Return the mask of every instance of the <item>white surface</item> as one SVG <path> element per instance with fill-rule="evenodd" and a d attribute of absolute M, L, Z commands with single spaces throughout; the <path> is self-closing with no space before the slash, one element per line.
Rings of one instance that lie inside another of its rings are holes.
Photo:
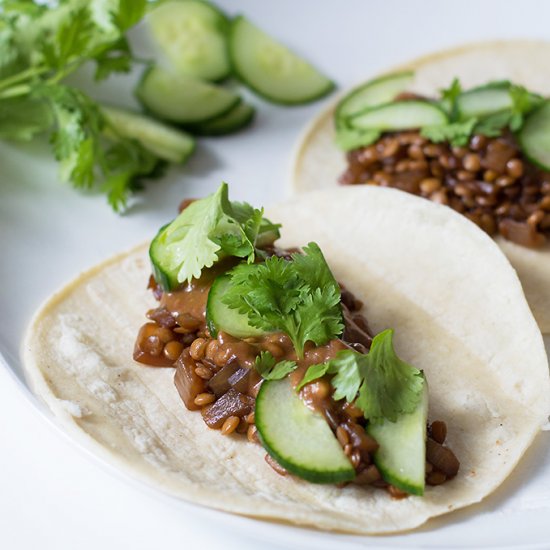
<path fill-rule="evenodd" d="M 263 523 L 205 510 L 168 499 L 115 473 L 79 450 L 45 418 L 21 384 L 18 348 L 23 329 L 35 308 L 56 288 L 83 269 L 120 250 L 151 236 L 160 224 L 173 216 L 182 197 L 203 195 L 215 189 L 222 178 L 231 184 L 232 196 L 258 204 L 272 202 L 283 192 L 292 150 L 304 125 L 321 107 L 321 102 L 302 108 L 280 108 L 258 101 L 258 119 L 253 129 L 228 138 L 202 141 L 197 155 L 184 170 L 173 170 L 163 181 L 151 183 L 136 205 L 122 218 L 111 213 L 101 196 L 84 197 L 57 182 L 55 168 L 45 143 L 22 147 L 0 144 L 0 349 L 11 370 L 0 368 L 0 549 L 54 548 L 127 548 L 141 549 L 169 547 L 192 548 L 200 543 L 212 548 L 311 548 L 410 547 L 515 546 L 549 548 L 550 534 L 546 526 L 550 507 L 550 438 L 544 433 L 506 486 L 480 506 L 433 523 L 413 535 L 371 540 L 326 534 Z M 225 0 L 218 3 L 232 14 L 240 10 L 330 74 L 344 88 L 368 75 L 412 57 L 467 41 L 500 38 L 548 38 L 550 4 L 541 0 L 467 0 L 457 3 L 427 0 L 342 1 L 284 0 L 268 3 L 255 0 Z M 106 97 L 129 95 L 132 79 L 120 79 L 101 93 Z"/>

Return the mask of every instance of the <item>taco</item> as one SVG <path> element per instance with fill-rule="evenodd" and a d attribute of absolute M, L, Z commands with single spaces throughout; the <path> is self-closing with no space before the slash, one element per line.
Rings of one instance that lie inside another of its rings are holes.
<path fill-rule="evenodd" d="M 293 177 L 293 189 L 298 192 L 343 185 L 368 184 L 394 187 L 447 205 L 466 216 L 494 238 L 517 271 L 534 314 L 543 332 L 550 332 L 550 104 L 546 98 L 550 95 L 550 80 L 546 66 L 550 50 L 550 43 L 518 41 L 476 44 L 412 61 L 390 73 L 355 88 L 317 118 L 306 133 L 296 155 Z"/>
<path fill-rule="evenodd" d="M 229 202 L 225 184 L 213 195 L 185 206 L 180 216 L 159 231 L 149 248 L 145 245 L 114 258 L 84 274 L 52 297 L 35 316 L 23 347 L 28 380 L 66 429 L 100 456 L 172 495 L 230 512 L 331 530 L 367 534 L 391 533 L 411 529 L 431 518 L 482 500 L 508 476 L 539 431 L 550 410 L 550 383 L 543 341 L 514 272 L 493 241 L 453 211 L 394 190 L 364 187 L 305 194 L 264 212 L 243 203 Z"/>

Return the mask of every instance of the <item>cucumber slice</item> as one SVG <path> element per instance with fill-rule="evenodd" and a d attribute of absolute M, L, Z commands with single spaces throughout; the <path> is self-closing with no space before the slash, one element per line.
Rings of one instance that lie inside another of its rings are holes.
<path fill-rule="evenodd" d="M 386 420 L 381 423 L 368 425 L 367 431 L 379 443 L 379 448 L 374 455 L 374 461 L 381 473 L 384 480 L 402 490 L 415 495 L 423 495 L 425 486 L 425 467 L 428 403 L 428 390 L 426 380 L 424 380 L 424 389 L 422 398 L 417 408 L 413 413 L 401 416 L 395 423 Z"/>
<path fill-rule="evenodd" d="M 170 127 L 144 115 L 109 106 L 102 106 L 102 112 L 107 120 L 121 136 L 137 140 L 148 150 L 160 158 L 169 162 L 181 164 L 185 162 L 195 149 L 195 140 L 187 133 Z"/>
<path fill-rule="evenodd" d="M 518 136 L 521 148 L 525 155 L 530 161 L 544 170 L 550 170 L 550 101 L 546 101 L 538 108 L 528 116 Z"/>
<path fill-rule="evenodd" d="M 177 279 L 177 272 L 174 272 L 167 268 L 164 258 L 165 241 L 165 231 L 171 223 L 171 222 L 161 227 L 151 243 L 149 250 L 149 255 L 154 279 L 162 288 L 168 291 L 174 290 L 179 286 L 179 282 Z"/>
<path fill-rule="evenodd" d="M 151 34 L 154 40 L 174 68 L 181 74 L 207 80 L 220 80 L 227 77 L 230 72 L 230 67 L 227 49 L 227 39 L 228 21 L 224 14 L 211 4 L 201 1 L 192 0 L 180 1 L 174 0 L 161 3 L 150 12 L 146 20 Z"/>
<path fill-rule="evenodd" d="M 151 66 L 144 74 L 135 92 L 138 99 L 147 109 L 160 118 L 179 124 L 188 124 L 201 123 L 220 116 L 228 112 L 240 102 L 239 96 L 228 90 L 191 77 L 173 74 L 157 66 Z"/>
<path fill-rule="evenodd" d="M 319 72 L 311 65 L 277 42 L 254 25 L 243 16 L 239 16 L 232 21 L 229 34 L 229 53 L 234 72 L 250 89 L 271 102 L 289 105 L 308 103 L 326 95 L 334 89 L 334 83 Z"/>
<path fill-rule="evenodd" d="M 335 121 L 342 121 L 367 109 L 391 102 L 401 93 L 407 89 L 414 79 L 414 71 L 407 71 L 405 72 L 391 74 L 368 82 L 354 89 L 343 98 L 336 107 L 335 116 Z"/>
<path fill-rule="evenodd" d="M 491 85 L 473 89 L 460 94 L 457 99 L 457 105 L 460 116 L 464 120 L 475 117 L 480 118 L 511 108 L 513 103 L 509 91 L 509 85 L 501 84 L 497 86 Z"/>
<path fill-rule="evenodd" d="M 265 332 L 249 325 L 247 316 L 240 313 L 236 310 L 228 307 L 222 302 L 222 298 L 231 283 L 230 275 L 221 275 L 216 278 L 209 291 L 206 308 L 206 318 L 207 326 L 212 337 L 216 338 L 219 331 L 223 331 L 237 338 L 243 339 L 250 337 L 262 336 Z"/>
<path fill-rule="evenodd" d="M 217 118 L 211 120 L 188 128 L 193 134 L 207 136 L 219 136 L 235 132 L 245 127 L 252 122 L 255 114 L 255 109 L 247 103 L 241 102 L 229 112 Z"/>
<path fill-rule="evenodd" d="M 260 440 L 265 449 L 274 459 L 291 473 L 311 482 L 318 483 L 337 483 L 352 480 L 356 475 L 353 467 L 321 413 L 309 409 L 295 391 L 288 377 L 281 380 L 263 382 L 256 400 L 255 413 L 255 422 Z"/>
<path fill-rule="evenodd" d="M 448 123 L 448 118 L 444 111 L 436 105 L 425 101 L 413 100 L 386 104 L 366 111 L 351 118 L 350 123 L 353 128 L 364 130 L 395 131 L 432 126 L 442 125 Z"/>

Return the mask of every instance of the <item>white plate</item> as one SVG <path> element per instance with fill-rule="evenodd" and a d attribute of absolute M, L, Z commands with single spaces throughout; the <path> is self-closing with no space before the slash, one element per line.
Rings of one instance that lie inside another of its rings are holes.
<path fill-rule="evenodd" d="M 172 170 L 164 180 L 152 183 L 123 218 L 112 214 L 101 195 L 85 197 L 60 183 L 46 143 L 21 146 L 0 143 L 0 351 L 7 371 L 0 373 L 0 414 L 10 415 L 10 422 L 0 422 L 0 437 L 10 451 L 0 457 L 0 542 L 18 541 L 9 548 L 26 548 L 49 541 L 63 544 L 78 540 L 81 548 L 114 547 L 117 539 L 136 549 L 178 543 L 197 544 L 206 539 L 214 547 L 235 548 L 306 548 L 413 547 L 548 547 L 550 540 L 546 526 L 550 507 L 550 437 L 543 433 L 508 482 L 494 495 L 479 505 L 434 521 L 412 534 L 373 539 L 323 533 L 256 521 L 206 510 L 164 497 L 145 488 L 121 482 L 110 468 L 98 468 L 40 418 L 33 406 L 49 417 L 25 386 L 18 350 L 27 321 L 38 305 L 57 288 L 83 270 L 114 253 L 150 237 L 162 223 L 173 216 L 182 197 L 207 195 L 223 180 L 230 182 L 232 197 L 258 204 L 269 204 L 285 193 L 291 150 L 308 120 L 323 106 L 319 103 L 299 108 L 276 107 L 254 100 L 259 105 L 257 121 L 252 129 L 228 138 L 201 140 L 199 151 L 186 168 Z M 538 1 L 468 0 L 460 2 L 386 0 L 382 3 L 357 0 L 312 2 L 285 0 L 270 3 L 247 0 L 225 0 L 218 3 L 230 13 L 243 12 L 311 60 L 345 88 L 365 76 L 417 55 L 472 40 L 519 37 L 540 38 L 547 37 L 550 5 Z M 116 103 L 122 97 L 128 97 L 136 75 L 116 80 L 99 91 L 100 96 Z M 43 518 L 29 530 L 28 518 Z M 85 540 L 81 538 L 85 524 L 103 527 L 85 530 Z M 69 490 L 77 484 L 81 491 Z"/>

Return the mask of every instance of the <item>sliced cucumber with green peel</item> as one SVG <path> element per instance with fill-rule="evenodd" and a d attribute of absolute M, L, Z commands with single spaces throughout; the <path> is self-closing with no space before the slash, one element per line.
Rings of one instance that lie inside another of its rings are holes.
<path fill-rule="evenodd" d="M 153 38 L 165 56 L 178 73 L 202 79 L 215 81 L 226 78 L 231 73 L 227 49 L 227 42 L 228 20 L 220 10 L 206 2 L 194 0 L 171 0 L 160 4 L 149 13 L 146 20 Z"/>
<path fill-rule="evenodd" d="M 144 74 L 136 89 L 136 96 L 146 109 L 158 117 L 177 124 L 196 124 L 221 116 L 235 107 L 240 101 L 240 97 L 230 90 L 190 77 L 174 74 L 158 66 L 151 66 Z"/>
<path fill-rule="evenodd" d="M 397 131 L 402 130 L 441 125 L 448 123 L 448 118 L 444 111 L 439 107 L 430 102 L 415 100 L 408 100 L 399 102 L 391 103 L 376 107 L 350 118 L 350 125 L 354 128 L 362 130 Z"/>
<path fill-rule="evenodd" d="M 168 223 L 161 227 L 157 234 L 154 238 L 149 248 L 149 255 L 154 279 L 164 290 L 169 291 L 176 289 L 179 285 L 179 281 L 177 279 L 177 272 L 175 272 L 169 268 L 167 260 L 165 257 L 165 231 L 172 223 Z"/>
<path fill-rule="evenodd" d="M 465 120 L 469 118 L 480 118 L 512 108 L 513 102 L 509 90 L 509 85 L 502 84 L 498 86 L 488 86 L 477 88 L 464 92 L 457 97 L 457 106 L 461 119 Z"/>
<path fill-rule="evenodd" d="M 400 416 L 395 423 L 388 420 L 375 424 L 370 423 L 367 428 L 367 432 L 378 441 L 379 448 L 374 455 L 374 461 L 384 480 L 402 490 L 415 495 L 423 495 L 425 486 L 425 472 L 428 402 L 428 391 L 427 384 L 424 378 L 424 386 L 422 398 L 417 408 L 413 413 Z"/>
<path fill-rule="evenodd" d="M 270 456 L 291 473 L 308 481 L 316 483 L 338 483 L 352 480 L 356 474 L 352 465 L 322 414 L 311 409 L 304 403 L 292 386 L 290 381 L 287 377 L 281 380 L 263 382 L 256 400 L 255 413 L 255 421 L 260 441 Z"/>
<path fill-rule="evenodd" d="M 518 136 L 521 148 L 523 152 L 530 161 L 544 170 L 550 170 L 550 101 L 546 101 L 538 108 L 528 116 Z"/>
<path fill-rule="evenodd" d="M 337 122 L 342 121 L 367 109 L 391 102 L 401 93 L 407 90 L 414 78 L 414 71 L 407 71 L 388 75 L 372 80 L 354 89 L 349 93 L 338 103 L 335 113 L 335 118 Z"/>
<path fill-rule="evenodd" d="M 245 127 L 251 123 L 255 114 L 255 108 L 246 103 L 241 102 L 230 111 L 222 116 L 194 126 L 190 126 L 189 129 L 193 134 L 205 136 L 217 136 L 224 135 L 235 132 Z"/>
<path fill-rule="evenodd" d="M 102 112 L 107 120 L 117 133 L 124 137 L 131 138 L 138 141 L 148 150 L 160 158 L 169 162 L 181 164 L 185 162 L 195 149 L 195 141 L 191 135 L 161 123 L 151 118 L 141 114 L 109 106 L 102 106 Z"/>
<path fill-rule="evenodd" d="M 209 291 L 206 308 L 206 318 L 207 326 L 212 337 L 216 338 L 219 331 L 223 331 L 237 338 L 243 339 L 250 337 L 262 336 L 266 332 L 249 325 L 247 316 L 225 305 L 222 300 L 227 288 L 231 286 L 231 279 L 229 275 L 221 275 L 216 278 Z"/>
<path fill-rule="evenodd" d="M 234 72 L 248 87 L 263 97 L 272 102 L 289 105 L 306 103 L 327 95 L 334 87 L 334 83 L 311 65 L 259 29 L 244 17 L 240 16 L 232 21 L 229 34 L 229 55 Z"/>

